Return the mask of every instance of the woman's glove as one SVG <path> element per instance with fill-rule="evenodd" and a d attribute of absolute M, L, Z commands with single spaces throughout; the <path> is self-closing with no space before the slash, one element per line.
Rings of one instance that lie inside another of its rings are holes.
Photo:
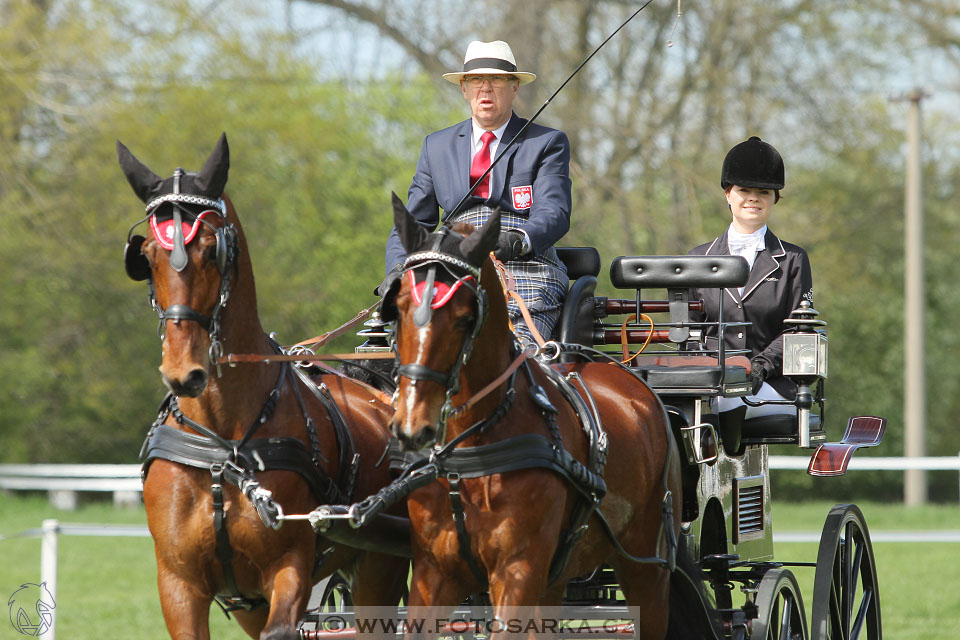
<path fill-rule="evenodd" d="M 766 371 L 761 361 L 755 358 L 751 363 L 750 379 L 752 383 L 752 388 L 751 395 L 756 395 L 759 391 L 766 377 Z"/>

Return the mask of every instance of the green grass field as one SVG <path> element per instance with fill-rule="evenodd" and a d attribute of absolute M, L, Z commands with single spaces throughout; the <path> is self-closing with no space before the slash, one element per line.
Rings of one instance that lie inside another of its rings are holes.
<path fill-rule="evenodd" d="M 98 640 L 108 635 L 150 639 L 167 637 L 158 602 L 152 540 L 148 538 L 59 537 L 59 561 L 56 636 L 73 640 Z M 894 640 L 954 640 L 960 637 L 960 543 L 875 543 L 885 637 Z M 62 523 L 145 524 L 144 509 L 116 509 L 107 502 L 84 503 L 77 511 L 65 512 L 52 509 L 43 496 L 26 498 L 0 493 L 0 535 L 6 536 L 39 526 L 45 518 L 58 518 Z M 902 506 L 859 502 L 871 532 L 949 529 L 960 530 L 960 508 L 953 504 L 905 510 Z M 22 583 L 40 581 L 40 539 L 15 538 L 0 540 L 0 599 L 4 602 Z M 832 504 L 826 503 L 774 504 L 774 531 L 820 531 Z M 777 543 L 775 554 L 777 561 L 815 562 L 817 549 L 816 543 Z M 210 615 L 213 638 L 243 638 L 247 637 L 214 606 Z M 795 568 L 808 614 L 812 603 L 813 569 Z M 22 638 L 12 627 L 4 615 L 0 623 L 0 639 Z"/>

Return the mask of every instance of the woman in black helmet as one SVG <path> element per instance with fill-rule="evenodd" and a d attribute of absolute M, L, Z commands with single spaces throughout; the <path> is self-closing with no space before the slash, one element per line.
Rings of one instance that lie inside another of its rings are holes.
<path fill-rule="evenodd" d="M 697 255 L 742 255 L 750 266 L 750 275 L 745 287 L 738 289 L 693 289 L 692 299 L 702 298 L 704 303 L 703 321 L 714 322 L 718 320 L 720 295 L 724 295 L 724 322 L 752 322 L 749 326 L 729 328 L 725 334 L 726 349 L 749 349 L 754 386 L 752 399 L 793 400 L 796 395 L 796 385 L 782 376 L 783 322 L 804 299 L 813 302 L 812 276 L 808 257 L 804 249 L 781 240 L 768 228 L 767 222 L 784 186 L 784 166 L 782 158 L 773 146 L 755 136 L 734 146 L 727 154 L 722 165 L 721 182 L 732 217 L 731 224 L 723 235 L 690 251 Z M 766 405 L 759 407 L 748 407 L 746 417 L 795 412 L 794 407 L 782 405 Z M 720 398 L 718 410 L 722 412 L 745 406 L 739 398 Z M 716 331 L 706 331 L 708 348 L 716 348 Z"/>

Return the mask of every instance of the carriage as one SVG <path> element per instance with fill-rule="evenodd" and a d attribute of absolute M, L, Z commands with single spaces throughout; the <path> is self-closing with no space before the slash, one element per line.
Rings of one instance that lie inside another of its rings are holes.
<path fill-rule="evenodd" d="M 151 306 L 159 315 L 164 379 L 171 390 L 144 444 L 144 497 L 157 552 L 161 602 L 171 636 L 204 629 L 211 600 L 216 599 L 252 635 L 346 638 L 357 629 L 330 628 L 349 619 L 346 611 L 312 610 L 294 627 L 315 578 L 341 568 L 356 580 L 330 579 L 322 599 L 326 610 L 356 603 L 357 609 L 399 601 L 409 554 L 414 558 L 406 615 L 459 594 L 493 616 L 549 595 L 581 621 L 621 618 L 629 622 L 611 628 L 552 629 L 551 635 L 623 635 L 719 638 L 881 638 L 881 618 L 876 567 L 866 522 L 856 505 L 837 505 L 828 513 L 815 563 L 774 560 L 768 454 L 771 445 L 814 449 L 807 472 L 823 476 L 843 474 L 855 449 L 880 444 L 886 421 L 868 416 L 851 417 L 841 443 L 826 443 L 823 418 L 827 349 L 824 324 L 808 304 L 795 310 L 784 339 L 784 371 L 799 387 L 792 414 L 752 418 L 714 411 L 714 399 L 749 394 L 749 360 L 741 353 L 703 342 L 707 324 L 690 320 L 702 303 L 689 297 L 690 288 L 742 286 L 748 276 L 744 259 L 730 256 L 645 256 L 616 258 L 609 267 L 611 283 L 625 298 L 598 296 L 599 253 L 593 248 L 561 248 L 571 282 L 555 338 L 533 354 L 517 347 L 508 328 L 503 290 L 488 255 L 500 230 L 498 214 L 479 229 L 422 230 L 395 196 L 394 218 L 409 255 L 407 268 L 361 335 L 365 340 L 349 366 L 397 373 L 394 401 L 346 375 L 312 370 L 326 358 L 299 349 L 282 351 L 259 327 L 251 266 L 239 218 L 223 191 L 229 159 L 224 136 L 200 173 L 161 179 L 118 144 L 121 167 L 146 206 L 153 239 L 129 234 L 123 258 L 130 278 L 149 281 Z M 791 566 L 816 567 L 809 622 L 802 595 Z M 471 613 L 475 626 L 437 630 L 443 635 L 484 636 L 490 630 Z M 454 568 L 442 580 L 420 557 Z M 715 332 L 743 331 L 743 324 L 721 321 Z M 382 463 L 389 452 L 393 477 Z"/>
<path fill-rule="evenodd" d="M 881 638 L 881 617 L 877 572 L 869 533 L 862 511 L 854 504 L 837 504 L 826 516 L 816 560 L 788 561 L 774 558 L 769 461 L 769 447 L 796 447 L 812 451 L 807 473 L 817 476 L 842 476 L 855 449 L 881 443 L 886 420 L 866 415 L 850 418 L 841 443 L 827 443 L 823 420 L 827 355 L 826 324 L 806 301 L 792 316 L 784 348 L 784 373 L 798 384 L 794 412 L 745 419 L 742 412 L 718 415 L 710 400 L 750 394 L 749 363 L 743 352 L 725 349 L 721 339 L 716 349 L 706 349 L 703 339 L 705 324 L 689 319 L 703 302 L 688 298 L 690 288 L 743 286 L 748 274 L 745 261 L 735 256 L 657 256 L 617 257 L 610 265 L 610 282 L 625 298 L 604 297 L 596 293 L 601 264 L 599 253 L 592 247 L 557 248 L 572 281 L 556 333 L 552 360 L 561 361 L 584 357 L 580 348 L 603 350 L 627 362 L 663 400 L 673 435 L 682 448 L 682 521 L 679 548 L 700 570 L 705 590 L 689 584 L 671 595 L 692 600 L 700 614 L 697 624 L 704 638 Z M 626 607 L 609 567 L 568 582 L 563 602 L 585 620 L 625 618 Z M 364 340 L 357 354 L 389 352 L 389 328 L 375 313 L 358 336 Z M 300 629 L 303 638 L 325 638 L 325 613 L 319 609 L 309 612 Z M 791 566 L 815 568 L 812 605 L 806 604 Z M 333 581 L 322 599 L 325 607 L 343 607 L 342 584 Z M 721 321 L 716 333 L 743 330 L 742 324 Z M 328 509 L 313 519 L 322 528 L 325 520 L 344 512 Z M 564 637 L 585 635 L 581 625 Z M 637 344 L 648 348 L 630 358 Z M 449 635 L 465 635 L 454 627 Z M 648 297 L 665 290 L 666 297 Z M 459 619 L 471 619 L 464 610 Z M 334 619 L 343 620 L 341 608 Z"/>

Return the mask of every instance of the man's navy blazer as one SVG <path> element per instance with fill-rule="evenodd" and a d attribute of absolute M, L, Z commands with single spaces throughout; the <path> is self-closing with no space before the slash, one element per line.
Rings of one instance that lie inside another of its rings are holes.
<path fill-rule="evenodd" d="M 568 231 L 571 208 L 571 181 L 569 175 L 570 146 L 567 137 L 562 131 L 531 123 L 520 139 L 508 148 L 508 144 L 527 121 L 513 113 L 497 148 L 497 157 L 504 156 L 494 167 L 490 175 L 489 197 L 485 201 L 472 195 L 461 209 L 466 209 L 481 203 L 493 208 L 499 205 L 504 212 L 512 212 L 527 218 L 522 227 L 529 237 L 534 252 L 549 248 Z M 407 209 L 432 232 L 439 223 L 441 207 L 444 220 L 468 191 L 470 166 L 472 155 L 472 122 L 468 119 L 451 127 L 432 133 L 425 138 L 408 196 Z M 385 266 L 388 271 L 406 257 L 395 227 L 387 241 Z"/>

